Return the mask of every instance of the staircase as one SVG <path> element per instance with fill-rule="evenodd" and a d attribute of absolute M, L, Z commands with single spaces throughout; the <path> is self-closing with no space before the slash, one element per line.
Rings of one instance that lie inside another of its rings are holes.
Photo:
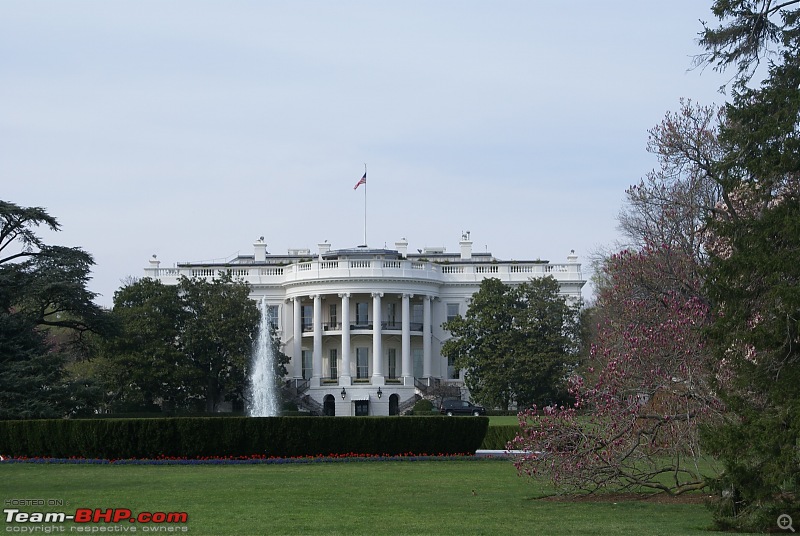
<path fill-rule="evenodd" d="M 294 379 L 286 382 L 280 391 L 284 400 L 293 402 L 297 405 L 298 409 L 307 410 L 313 415 L 323 415 L 323 406 L 318 402 L 313 399 L 306 393 L 310 384 L 309 380 Z"/>
<path fill-rule="evenodd" d="M 414 396 L 408 399 L 404 402 L 398 406 L 398 414 L 402 415 L 406 414 L 413 408 L 417 401 L 423 398 L 420 394 L 415 394 Z"/>

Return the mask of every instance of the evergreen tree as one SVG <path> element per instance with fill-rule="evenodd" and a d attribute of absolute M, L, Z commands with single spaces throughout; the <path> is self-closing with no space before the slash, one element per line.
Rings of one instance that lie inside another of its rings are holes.
<path fill-rule="evenodd" d="M 93 258 L 81 249 L 46 244 L 35 232 L 36 227 L 44 226 L 56 232 L 60 227 L 57 220 L 40 207 L 22 207 L 10 202 L 0 201 L 0 321 L 0 418 L 32 418 L 65 416 L 73 413 L 76 407 L 85 408 L 87 402 L 83 393 L 78 392 L 65 375 L 65 363 L 86 358 L 91 347 L 87 343 L 87 333 L 108 334 L 114 327 L 107 314 L 92 301 L 97 295 L 87 289 Z"/>
<path fill-rule="evenodd" d="M 715 520 L 721 528 L 762 531 L 774 528 L 779 514 L 800 515 L 800 457 L 796 454 L 800 438 L 800 352 L 800 268 L 800 139 L 797 120 L 800 112 L 800 1 L 795 0 L 778 3 L 767 0 L 716 0 L 711 11 L 721 20 L 718 28 L 705 27 L 701 41 L 707 52 L 701 59 L 722 68 L 735 67 L 733 100 L 726 108 L 727 124 L 719 131 L 723 154 L 717 167 L 724 202 L 710 222 L 710 266 L 706 274 L 706 288 L 713 305 L 714 323 L 708 334 L 719 366 L 716 389 L 731 411 L 724 423 L 709 429 L 706 441 L 725 467 L 715 485 L 720 494 L 715 506 Z M 766 76 L 757 88 L 747 86 L 763 60 L 768 57 Z"/>

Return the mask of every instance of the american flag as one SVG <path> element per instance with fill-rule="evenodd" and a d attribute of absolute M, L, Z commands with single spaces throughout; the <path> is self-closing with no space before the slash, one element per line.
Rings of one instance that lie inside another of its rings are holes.
<path fill-rule="evenodd" d="M 359 186 L 363 184 L 365 185 L 366 183 L 366 176 L 367 178 L 366 172 L 365 172 L 361 179 L 360 179 L 354 187 L 354 190 L 358 188 Z"/>

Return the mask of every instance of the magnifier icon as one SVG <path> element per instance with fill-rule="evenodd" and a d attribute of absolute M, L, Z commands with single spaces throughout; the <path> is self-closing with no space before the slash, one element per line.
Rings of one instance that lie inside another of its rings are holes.
<path fill-rule="evenodd" d="M 794 533 L 795 529 L 792 527 L 793 521 L 791 516 L 787 514 L 781 514 L 777 519 L 777 524 L 780 529 L 785 530 L 789 530 Z"/>

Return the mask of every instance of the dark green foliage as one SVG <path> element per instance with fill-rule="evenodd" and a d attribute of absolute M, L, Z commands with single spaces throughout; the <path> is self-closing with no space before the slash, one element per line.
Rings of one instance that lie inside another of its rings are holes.
<path fill-rule="evenodd" d="M 52 420 L 8 421 L 0 422 L 0 452 L 10 456 L 45 457 L 73 457 L 112 459 L 172 457 L 186 458 L 267 456 L 284 457 L 310 456 L 334 454 L 458 454 L 473 453 L 479 448 L 488 428 L 488 418 L 466 418 L 360 417 L 320 418 L 313 417 L 223 418 L 203 418 Z"/>
<path fill-rule="evenodd" d="M 258 308 L 253 300 L 249 299 L 250 286 L 243 282 L 234 282 L 229 274 L 221 274 L 212 280 L 182 278 L 179 285 L 182 307 L 188 317 L 180 333 L 181 351 L 186 360 L 190 388 L 205 401 L 205 409 L 209 412 L 215 411 L 218 405 L 225 400 L 242 400 L 247 380 L 247 369 L 257 332 L 259 320 Z"/>
<path fill-rule="evenodd" d="M 520 427 L 517 425 L 502 425 L 500 426 L 490 426 L 488 429 L 480 448 L 487 450 L 505 450 L 509 447 L 507 446 L 520 432 Z"/>
<path fill-rule="evenodd" d="M 800 254 L 800 199 L 784 198 L 781 202 L 763 212 L 758 219 L 750 219 L 720 227 L 722 232 L 732 235 L 733 251 L 730 257 L 713 259 L 714 280 L 708 285 L 713 300 L 724 305 L 710 333 L 711 340 L 725 364 L 723 371 L 730 379 L 720 382 L 720 394 L 732 413 L 723 424 L 710 430 L 706 436 L 708 448 L 724 462 L 725 472 L 715 485 L 721 496 L 716 505 L 717 520 L 722 527 L 757 530 L 770 526 L 780 513 L 800 513 L 800 462 L 796 451 L 800 442 L 800 399 L 797 394 L 800 380 Z"/>
<path fill-rule="evenodd" d="M 178 287 L 165 285 L 152 279 L 145 278 L 123 286 L 115 293 L 113 315 L 121 327 L 120 333 L 107 341 L 103 351 L 104 366 L 98 371 L 112 396 L 107 409 L 118 411 L 130 411 L 152 406 L 158 398 L 167 408 L 184 407 L 188 404 L 186 361 L 180 350 L 180 329 L 185 322 L 186 316 L 179 300 Z"/>
<path fill-rule="evenodd" d="M 65 373 L 65 366 L 89 357 L 91 350 L 89 333 L 110 334 L 114 327 L 109 316 L 93 302 L 96 294 L 86 290 L 93 261 L 89 254 L 78 248 L 47 245 L 35 234 L 35 228 L 43 225 L 56 232 L 60 225 L 40 207 L 27 208 L 0 200 L 0 319 L 0 419 L 38 418 L 74 415 L 86 411 L 98 394 L 86 382 L 76 382 Z"/>
<path fill-rule="evenodd" d="M 713 15 L 723 23 L 714 29 L 703 22 L 704 29 L 701 34 L 700 45 L 707 51 L 698 58 L 698 64 L 706 63 L 714 65 L 721 71 L 733 66 L 737 72 L 736 77 L 736 86 L 741 87 L 749 80 L 764 57 L 790 50 L 797 50 L 800 33 L 800 11 L 797 0 L 790 0 L 779 2 L 772 0 L 715 0 L 712 9 Z"/>
<path fill-rule="evenodd" d="M 426 399 L 420 399 L 414 404 L 413 410 L 415 413 L 419 411 L 424 412 L 429 412 L 433 410 L 433 404 L 430 400 Z"/>
<path fill-rule="evenodd" d="M 178 285 L 168 285 L 146 278 L 129 283 L 115 293 L 113 314 L 122 328 L 119 336 L 110 339 L 104 349 L 104 365 L 99 373 L 114 396 L 107 407 L 112 411 L 151 406 L 158 401 L 166 411 L 185 410 L 214 412 L 223 401 L 243 402 L 247 378 L 247 371 L 260 316 L 255 302 L 249 298 L 249 285 L 234 280 L 227 274 L 220 274 L 216 279 L 208 280 L 182 278 Z"/>
<path fill-rule="evenodd" d="M 705 29 L 701 43 L 708 53 L 704 59 L 722 68 L 734 65 L 734 99 L 725 109 L 728 120 L 719 133 L 724 155 L 718 165 L 718 185 L 725 205 L 716 209 L 709 223 L 713 243 L 710 267 L 706 275 L 708 294 L 714 306 L 715 319 L 708 340 L 719 364 L 717 391 L 730 410 L 722 424 L 706 430 L 706 444 L 722 463 L 725 471 L 714 484 L 719 496 L 713 505 L 719 528 L 753 531 L 775 530 L 778 514 L 800 515 L 800 389 L 800 173 L 800 134 L 797 121 L 800 105 L 800 1 L 774 2 L 767 0 L 715 0 L 712 11 L 721 22 L 719 28 Z M 772 51 L 765 79 L 758 88 L 747 86 L 757 66 Z"/>
<path fill-rule="evenodd" d="M 27 315 L 1 310 L 0 315 L 0 419 L 59 417 L 67 411 L 64 401 L 63 383 L 62 379 L 64 358 L 62 354 L 52 351 L 41 332 L 37 330 L 35 322 Z"/>
<path fill-rule="evenodd" d="M 507 409 L 513 404 L 522 409 L 536 404 L 543 405 L 567 400 L 565 380 L 576 360 L 579 330 L 577 307 L 569 306 L 559 294 L 559 283 L 551 277 L 536 278 L 517 286 L 509 286 L 494 278 L 484 279 L 478 292 L 474 294 L 465 316 L 459 316 L 443 325 L 453 336 L 442 346 L 442 355 L 455 361 L 456 367 L 466 369 L 466 383 L 474 399 L 485 406 Z"/>

